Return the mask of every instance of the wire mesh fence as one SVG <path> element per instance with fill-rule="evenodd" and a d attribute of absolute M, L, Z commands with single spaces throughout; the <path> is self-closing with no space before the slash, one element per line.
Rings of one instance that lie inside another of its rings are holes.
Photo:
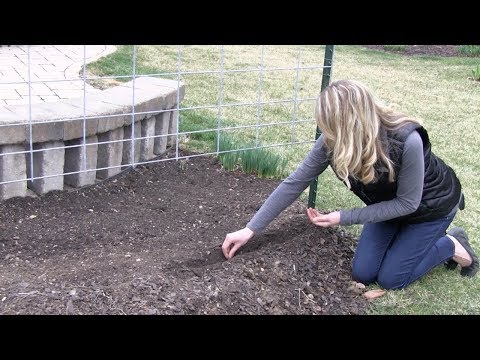
<path fill-rule="evenodd" d="M 286 158 L 295 145 L 312 143 L 315 139 L 314 103 L 318 94 L 332 68 L 333 46 L 272 46 L 268 45 L 242 46 L 185 46 L 123 45 L 119 46 L 24 46 L 0 47 L 0 188 L 5 199 L 15 189 L 6 185 L 15 185 L 20 189 L 28 188 L 40 193 L 62 188 L 66 185 L 77 187 L 88 185 L 115 174 L 126 168 L 144 164 L 198 156 L 227 154 L 256 149 L 268 149 Z"/>

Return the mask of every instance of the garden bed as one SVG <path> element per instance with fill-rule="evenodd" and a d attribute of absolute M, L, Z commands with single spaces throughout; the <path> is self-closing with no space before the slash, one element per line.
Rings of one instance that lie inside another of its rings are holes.
<path fill-rule="evenodd" d="M 224 259 L 220 248 L 226 234 L 244 226 L 279 182 L 237 172 L 225 172 L 214 157 L 192 157 L 187 160 L 167 161 L 139 166 L 93 186 L 65 191 L 54 191 L 40 197 L 13 198 L 0 203 L 0 314 L 364 314 L 369 304 L 351 280 L 351 262 L 356 240 L 336 228 L 322 229 L 308 222 L 305 203 L 298 201 L 286 210 L 260 235 L 255 236 L 230 260 Z"/>

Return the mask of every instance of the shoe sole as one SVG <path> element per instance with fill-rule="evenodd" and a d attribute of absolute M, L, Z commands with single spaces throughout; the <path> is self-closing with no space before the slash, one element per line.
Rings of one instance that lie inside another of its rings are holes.
<path fill-rule="evenodd" d="M 479 264 L 477 256 L 471 247 L 468 241 L 468 237 L 462 228 L 456 226 L 446 233 L 456 238 L 465 249 L 472 259 L 472 265 L 465 267 L 461 267 L 460 273 L 462 276 L 471 277 L 475 276 L 478 271 Z M 447 268 L 452 269 L 448 266 L 454 266 L 450 262 L 454 260 L 450 260 L 446 264 Z"/>

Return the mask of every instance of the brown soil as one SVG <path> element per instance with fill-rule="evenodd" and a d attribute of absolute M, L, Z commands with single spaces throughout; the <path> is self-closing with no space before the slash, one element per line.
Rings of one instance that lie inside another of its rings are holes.
<path fill-rule="evenodd" d="M 378 50 L 412 56 L 415 55 L 443 56 L 445 57 L 458 56 L 466 56 L 460 53 L 458 45 L 407 45 L 404 50 L 400 51 L 389 50 L 391 49 L 389 47 L 385 48 L 384 45 L 365 45 L 365 47 Z"/>
<path fill-rule="evenodd" d="M 211 157 L 192 157 L 187 160 L 174 160 L 139 166 L 115 177 L 86 188 L 51 192 L 41 197 L 13 198 L 0 203 L 0 314 L 366 314 L 369 304 L 351 280 L 351 261 L 355 245 L 354 238 L 333 228 L 322 229 L 308 222 L 305 203 L 297 202 L 282 213 L 264 233 L 253 238 L 230 260 L 224 260 L 220 247 L 226 234 L 244 226 L 279 182 L 223 170 L 216 159 Z"/>

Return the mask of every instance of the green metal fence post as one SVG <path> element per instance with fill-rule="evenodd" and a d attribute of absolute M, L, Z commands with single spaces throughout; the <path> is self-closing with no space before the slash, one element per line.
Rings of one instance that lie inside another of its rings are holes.
<path fill-rule="evenodd" d="M 321 90 L 328 86 L 330 82 L 334 50 L 334 45 L 326 45 L 325 51 L 323 72 L 322 79 Z M 318 177 L 316 177 L 312 182 L 309 189 L 308 208 L 315 208 L 316 197 L 317 193 Z M 321 133 L 317 125 L 315 137 L 315 140 L 317 140 Z"/>

